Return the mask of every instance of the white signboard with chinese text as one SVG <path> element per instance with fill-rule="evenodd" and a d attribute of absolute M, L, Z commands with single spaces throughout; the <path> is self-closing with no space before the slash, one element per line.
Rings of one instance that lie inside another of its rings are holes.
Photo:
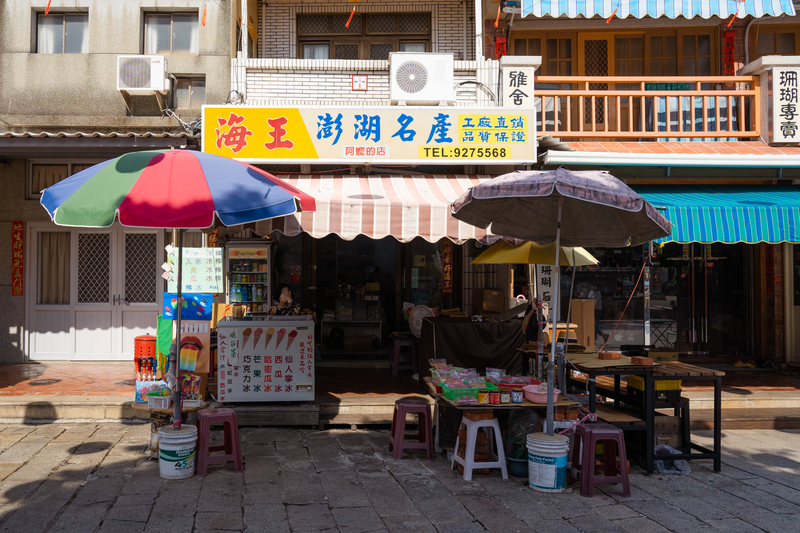
<path fill-rule="evenodd" d="M 226 318 L 217 323 L 218 399 L 224 402 L 313 401 L 315 392 L 314 343 L 314 322 L 311 316 L 295 316 L 287 317 L 276 316 L 249 320 L 232 320 Z"/>
<path fill-rule="evenodd" d="M 555 290 L 554 284 L 555 282 L 555 265 L 536 264 L 535 268 L 537 296 L 539 300 L 546 301 L 550 301 Z"/>
<path fill-rule="evenodd" d="M 800 132 L 798 132 L 798 119 L 800 119 L 800 100 L 798 96 L 799 89 L 800 69 L 796 68 L 788 69 L 776 68 L 772 70 L 773 82 L 772 98 L 773 118 L 773 136 L 772 141 L 776 143 L 795 143 L 800 141 Z"/>
<path fill-rule="evenodd" d="M 508 67 L 503 69 L 503 106 L 507 108 L 530 108 L 534 107 L 534 69 L 525 67 L 517 68 Z"/>
<path fill-rule="evenodd" d="M 251 163 L 359 163 L 468 164 L 522 164 L 536 161 L 536 141 L 534 108 L 420 107 L 403 106 L 381 107 L 272 107 L 242 106 L 203 106 L 202 151 Z"/>
<path fill-rule="evenodd" d="M 224 291 L 223 276 L 223 248 L 183 248 L 182 256 L 182 292 L 193 293 L 219 293 Z M 178 248 L 173 248 L 169 253 L 167 262 L 171 268 L 168 283 L 168 292 L 177 293 L 177 272 Z"/>

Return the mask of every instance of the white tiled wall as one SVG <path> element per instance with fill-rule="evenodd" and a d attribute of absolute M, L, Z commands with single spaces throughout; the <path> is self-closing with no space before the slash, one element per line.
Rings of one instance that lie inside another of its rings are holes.
<path fill-rule="evenodd" d="M 234 79 L 246 72 L 246 87 L 238 86 L 244 89 L 245 103 L 254 105 L 390 105 L 389 61 L 362 60 L 358 61 L 332 60 L 273 59 L 249 59 L 245 60 L 233 60 Z M 497 61 L 485 61 L 479 65 L 473 61 L 455 61 L 454 66 L 454 80 L 456 84 L 466 81 L 470 82 L 456 88 L 456 105 L 496 106 L 493 95 L 497 94 Z M 352 91 L 352 75 L 368 75 L 368 91 Z"/>
<path fill-rule="evenodd" d="M 453 53 L 456 60 L 474 59 L 474 0 L 459 1 L 452 0 L 425 3 L 413 2 L 382 3 L 374 2 L 357 2 L 356 9 L 358 13 L 387 12 L 397 13 L 408 12 L 431 12 L 432 33 L 431 38 L 431 52 Z M 297 0 L 285 0 L 281 2 L 262 4 L 259 16 L 259 58 L 297 58 L 297 42 L 296 23 L 298 14 L 307 13 L 349 13 L 353 8 L 353 2 L 341 2 Z M 466 40 L 466 59 L 464 54 Z"/>

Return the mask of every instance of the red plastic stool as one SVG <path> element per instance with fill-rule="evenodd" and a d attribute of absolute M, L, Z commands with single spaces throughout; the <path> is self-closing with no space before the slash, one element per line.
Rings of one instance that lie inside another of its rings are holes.
<path fill-rule="evenodd" d="M 410 337 L 397 337 L 394 339 L 391 363 L 392 375 L 397 377 L 399 370 L 410 369 L 415 372 L 417 371 L 416 366 L 416 340 Z M 401 351 L 406 347 L 410 362 L 401 362 Z"/>
<path fill-rule="evenodd" d="M 197 474 L 204 477 L 207 473 L 207 468 L 209 464 L 235 461 L 235 471 L 239 473 L 243 469 L 237 418 L 234 410 L 229 408 L 213 408 L 199 410 L 197 458 Z M 222 423 L 224 427 L 224 445 L 210 446 L 210 426 L 215 423 Z M 210 453 L 224 450 L 224 454 L 211 456 Z"/>
<path fill-rule="evenodd" d="M 593 497 L 593 484 L 611 484 L 622 483 L 623 496 L 630 496 L 630 488 L 628 476 L 624 438 L 622 430 L 612 425 L 606 424 L 579 424 L 575 431 L 575 439 L 573 444 L 572 467 L 576 469 L 580 458 L 580 472 L 581 496 Z M 604 476 L 595 476 L 595 450 L 597 441 L 603 441 L 603 464 Z M 613 450 L 612 443 L 616 443 L 617 455 Z M 620 467 L 618 471 L 616 461 L 618 455 Z"/>
<path fill-rule="evenodd" d="M 396 401 L 393 416 L 389 449 L 393 454 L 393 459 L 400 459 L 404 449 L 426 449 L 428 459 L 433 459 L 433 449 L 432 426 L 430 406 L 426 400 L 415 398 L 403 398 Z M 417 442 L 407 441 L 405 431 L 405 422 L 407 413 L 418 413 L 418 429 Z"/>

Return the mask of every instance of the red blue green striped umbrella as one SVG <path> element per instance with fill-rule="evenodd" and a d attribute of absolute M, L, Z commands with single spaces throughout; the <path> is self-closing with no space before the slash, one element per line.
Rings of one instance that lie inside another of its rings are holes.
<path fill-rule="evenodd" d="M 40 201 L 55 223 L 62 226 L 109 227 L 117 220 L 124 226 L 186 229 L 207 228 L 213 226 L 215 215 L 226 227 L 289 215 L 299 211 L 315 211 L 315 202 L 312 197 L 264 171 L 228 158 L 190 150 L 157 150 L 129 153 L 88 168 L 44 190 Z"/>

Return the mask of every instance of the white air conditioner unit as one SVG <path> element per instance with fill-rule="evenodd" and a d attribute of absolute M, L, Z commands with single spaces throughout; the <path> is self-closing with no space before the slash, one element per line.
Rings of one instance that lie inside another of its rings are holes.
<path fill-rule="evenodd" d="M 128 55 L 119 55 L 117 65 L 117 90 L 124 91 L 130 95 L 141 95 L 164 94 L 170 89 L 166 60 L 164 56 Z"/>
<path fill-rule="evenodd" d="M 393 103 L 403 102 L 408 105 L 435 105 L 443 102 L 450 103 L 455 100 L 453 65 L 453 54 L 399 52 L 390 54 L 390 98 Z"/>

